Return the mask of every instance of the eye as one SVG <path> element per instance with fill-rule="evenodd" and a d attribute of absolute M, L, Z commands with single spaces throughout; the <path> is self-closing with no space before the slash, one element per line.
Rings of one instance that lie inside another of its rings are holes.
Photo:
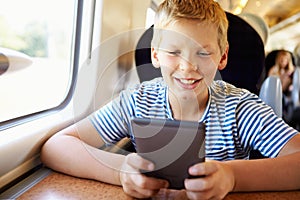
<path fill-rule="evenodd" d="M 172 56 L 177 56 L 181 54 L 181 51 L 178 50 L 174 51 L 165 50 L 166 53 Z"/>
<path fill-rule="evenodd" d="M 201 51 L 197 52 L 198 57 L 199 56 L 203 56 L 206 57 L 211 55 L 211 53 L 206 51 Z"/>

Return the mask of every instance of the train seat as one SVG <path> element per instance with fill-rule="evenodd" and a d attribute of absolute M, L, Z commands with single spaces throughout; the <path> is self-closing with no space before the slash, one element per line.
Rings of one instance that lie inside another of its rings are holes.
<path fill-rule="evenodd" d="M 298 66 L 294 68 L 296 69 L 295 70 L 293 74 L 293 81 L 292 85 L 293 87 L 291 97 L 292 104 L 291 105 L 288 113 L 289 117 L 288 123 L 292 126 L 296 128 L 298 130 L 300 130 L 300 67 Z"/>
<path fill-rule="evenodd" d="M 294 108 L 299 107 L 300 105 L 300 93 L 299 95 L 300 91 L 300 67 L 295 67 L 295 70 L 293 74 L 293 81 L 292 85 L 293 85 L 292 93 L 291 97 L 292 95 L 292 100 Z"/>
<path fill-rule="evenodd" d="M 277 116 L 282 117 L 282 87 L 281 82 L 279 77 L 275 76 L 268 76 L 264 81 L 261 87 L 259 95 L 262 100 L 271 107 L 277 115 Z"/>

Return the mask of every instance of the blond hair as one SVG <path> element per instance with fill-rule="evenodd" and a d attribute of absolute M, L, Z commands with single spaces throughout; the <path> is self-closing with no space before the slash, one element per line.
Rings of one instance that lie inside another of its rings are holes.
<path fill-rule="evenodd" d="M 218 39 L 217 37 L 219 47 L 222 55 L 225 51 L 226 47 L 228 44 L 227 37 L 228 25 L 228 21 L 225 12 L 218 3 L 212 0 L 165 0 L 159 6 L 156 14 L 154 26 L 154 34 L 152 44 L 158 45 L 160 41 L 160 34 L 158 30 L 167 27 L 171 23 L 175 22 L 180 19 L 189 19 L 198 20 L 202 22 L 207 22 L 216 26 L 218 30 Z"/>

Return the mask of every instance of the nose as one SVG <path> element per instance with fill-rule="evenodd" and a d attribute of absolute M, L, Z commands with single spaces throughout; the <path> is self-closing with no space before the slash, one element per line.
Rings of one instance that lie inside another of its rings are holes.
<path fill-rule="evenodd" d="M 182 71 L 196 71 L 198 68 L 197 64 L 193 64 L 193 62 L 187 59 L 183 58 L 181 58 L 181 60 L 179 64 L 179 69 Z"/>

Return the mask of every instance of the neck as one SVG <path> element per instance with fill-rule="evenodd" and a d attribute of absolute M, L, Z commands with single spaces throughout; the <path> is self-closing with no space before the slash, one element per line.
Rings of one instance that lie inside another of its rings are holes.
<path fill-rule="evenodd" d="M 174 119 L 178 120 L 193 121 L 199 121 L 203 115 L 208 102 L 208 91 L 207 89 L 206 94 L 203 94 L 199 95 L 194 98 L 182 98 L 178 97 L 174 94 L 169 94 L 169 99 Z"/>

